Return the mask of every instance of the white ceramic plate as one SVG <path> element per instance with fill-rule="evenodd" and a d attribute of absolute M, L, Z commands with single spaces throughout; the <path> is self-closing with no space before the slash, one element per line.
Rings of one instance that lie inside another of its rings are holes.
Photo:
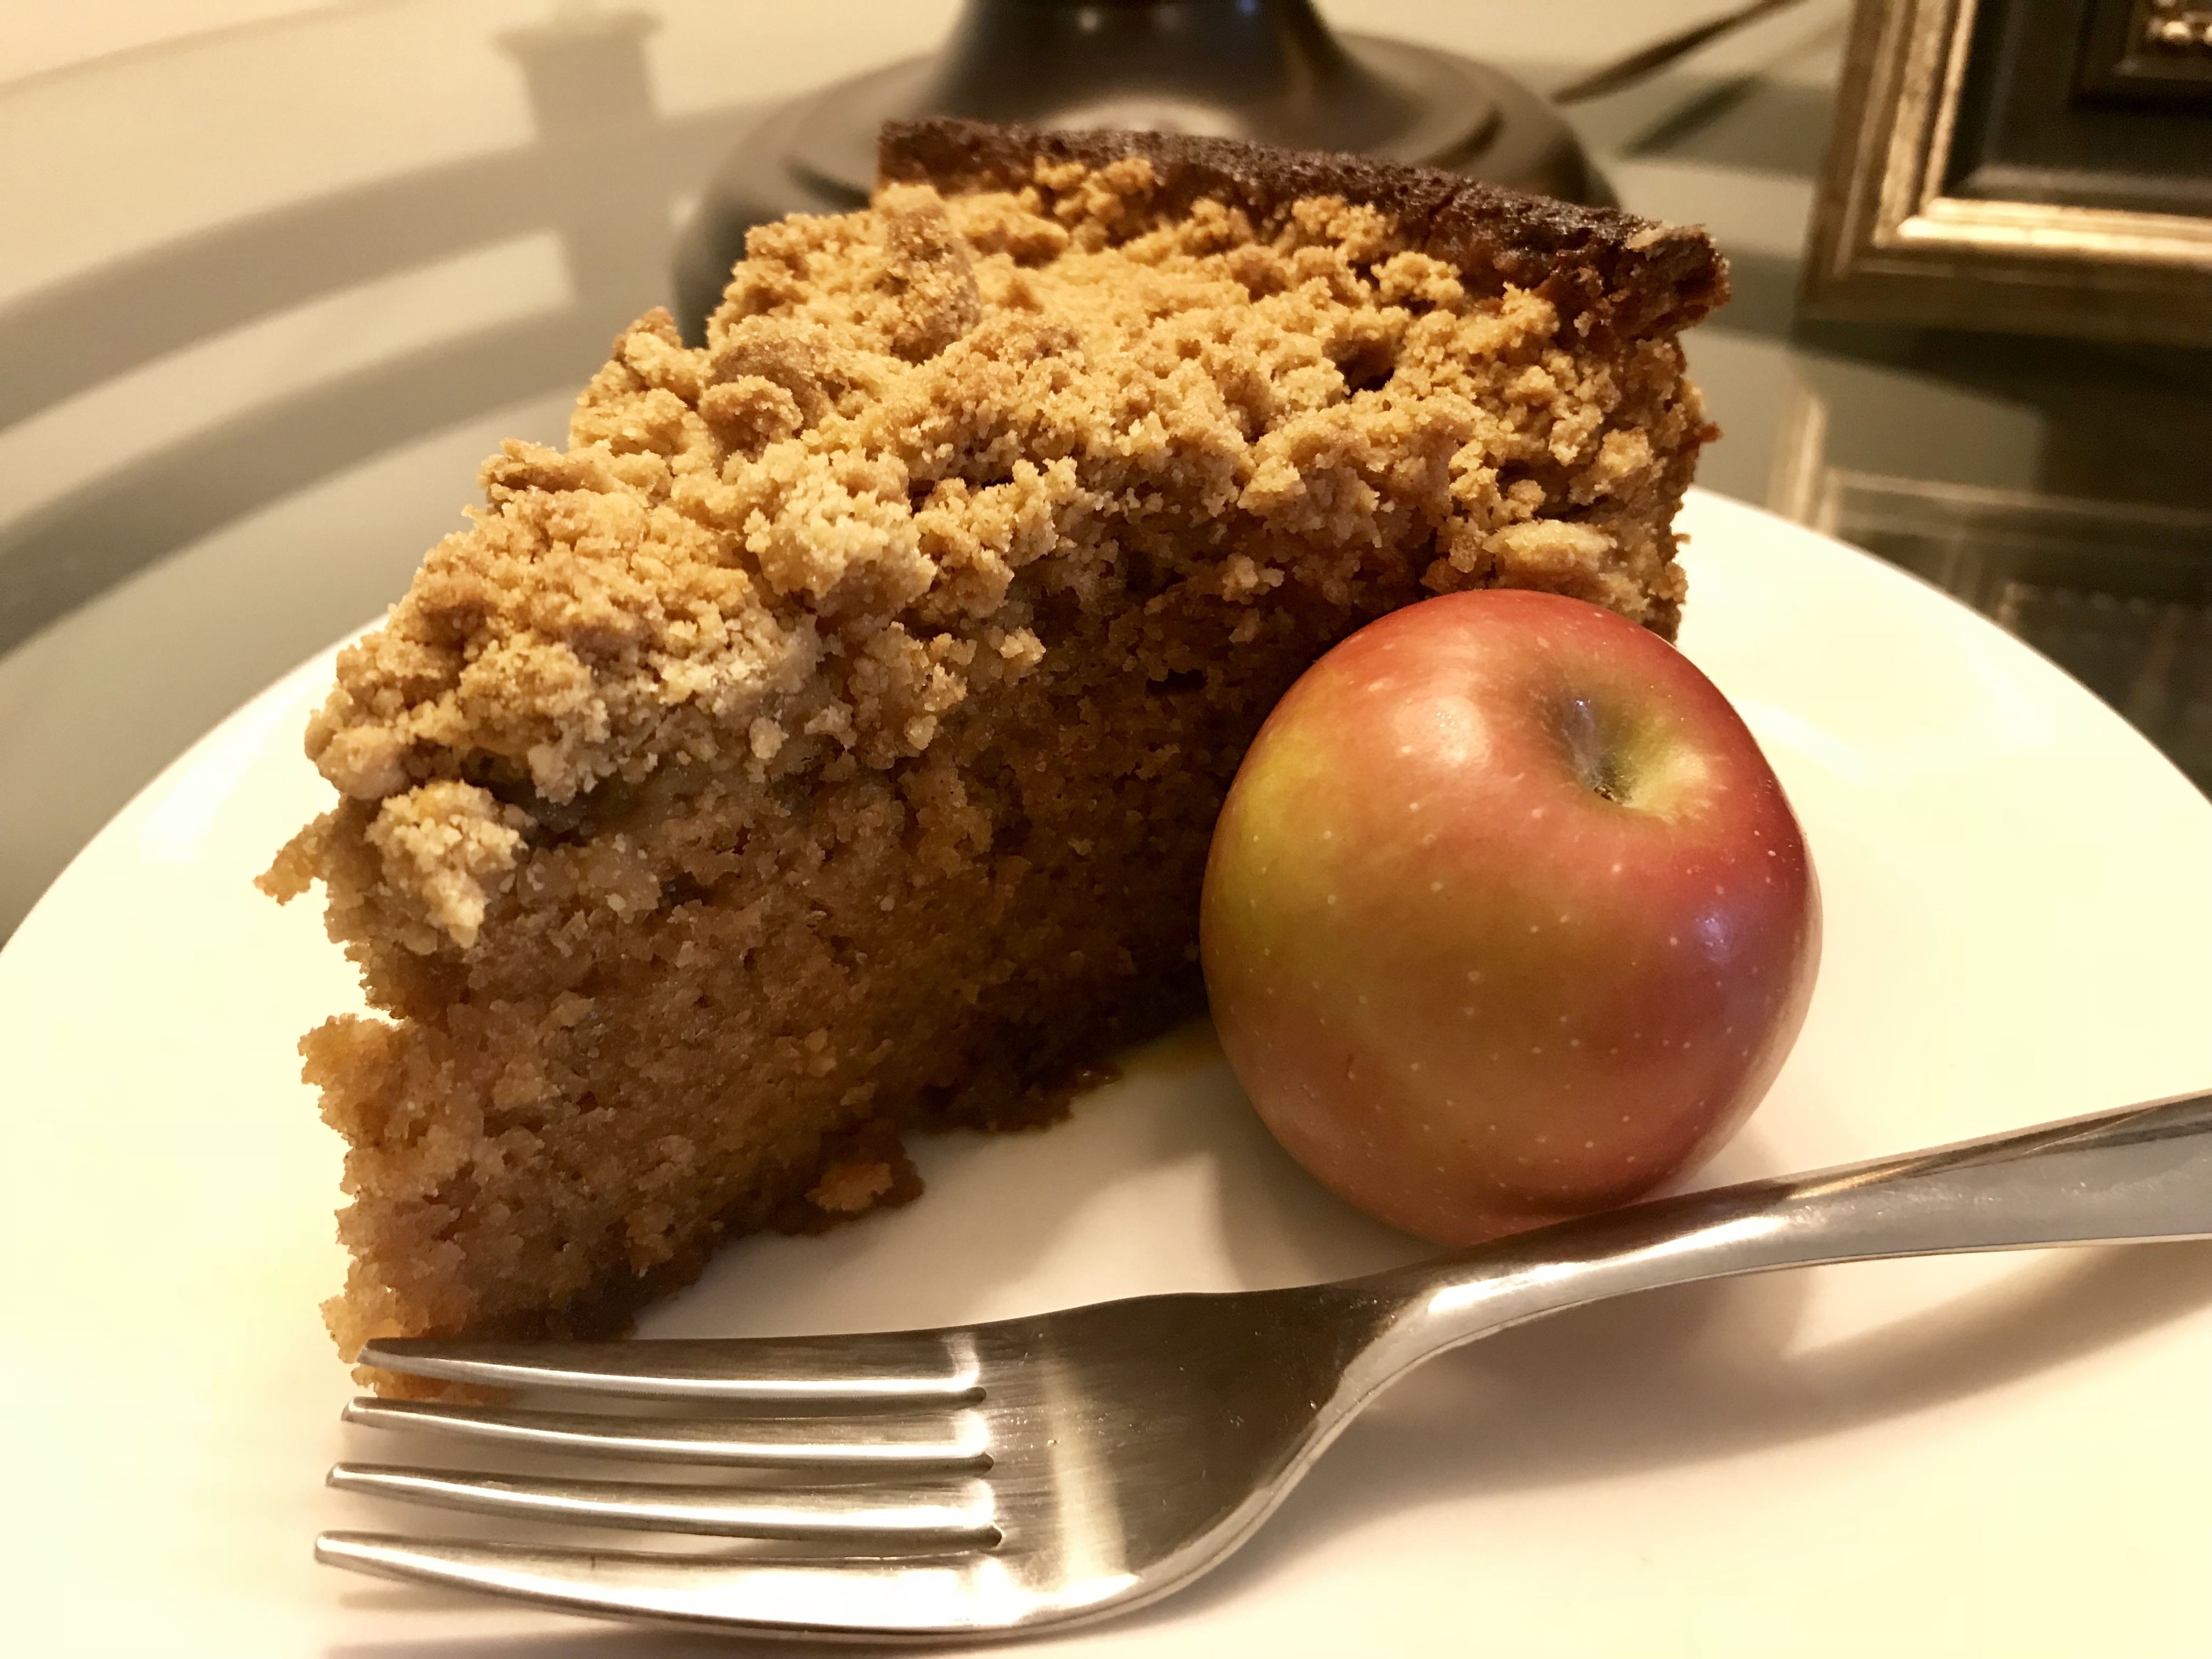
<path fill-rule="evenodd" d="M 1517 1331 L 1436 1361 L 1370 1408 L 1239 1558 L 1158 1608 L 1063 1641 L 1068 1650 L 1181 1654 L 2206 1654 L 2203 1485 L 2212 1462 L 2212 1246 L 2168 1247 L 1850 1267 L 1662 1293 Z M 333 1459 L 406 1455 L 337 1422 L 350 1389 L 315 1313 L 343 1268 L 331 1225 L 341 1152 L 295 1073 L 297 1034 L 359 999 L 311 903 L 280 911 L 247 883 L 325 797 L 297 741 L 331 672 L 325 656 L 270 689 L 182 757 L 90 844 L 0 954 L 0 1267 L 10 1282 L 0 1335 L 7 1483 L 0 1626 L 21 1654 L 597 1656 L 728 1650 L 376 1583 L 310 1563 L 320 1527 L 449 1528 L 451 1518 L 342 1498 L 320 1486 Z M 2212 1085 L 2212 805 L 2076 684 L 1965 609 L 1862 555 L 1739 505 L 1697 497 L 1686 648 L 1735 699 L 1773 757 L 1807 825 L 1826 894 L 1827 949 L 1810 1022 L 1771 1099 L 1700 1182 L 1838 1163 Z M 647 1323 L 648 1334 L 859 1328 L 965 1321 L 1155 1289 L 1255 1286 L 1368 1270 L 1415 1251 L 1318 1192 L 1257 1129 L 1202 1027 L 1157 1047 L 1048 1134 L 924 1144 L 925 1200 L 820 1239 L 744 1241 Z"/>

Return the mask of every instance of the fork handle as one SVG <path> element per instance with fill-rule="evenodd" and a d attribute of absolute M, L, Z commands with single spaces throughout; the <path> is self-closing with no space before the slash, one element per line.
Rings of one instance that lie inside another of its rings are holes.
<path fill-rule="evenodd" d="M 1780 1268 L 1863 1260 L 2057 1245 L 2212 1238 L 2212 1093 L 2161 1101 L 1996 1137 L 1792 1177 L 1765 1180 L 1644 1203 L 1505 1239 L 1437 1261 L 1357 1282 L 1395 1305 L 1381 1359 L 1408 1364 L 1437 1351 L 1553 1311 L 1635 1291 Z"/>

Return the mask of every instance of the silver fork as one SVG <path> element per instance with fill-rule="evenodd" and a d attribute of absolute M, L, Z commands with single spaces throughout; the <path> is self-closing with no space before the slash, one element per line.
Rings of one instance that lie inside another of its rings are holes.
<path fill-rule="evenodd" d="M 652 1401 L 653 1413 L 356 1401 L 349 1421 L 466 1437 L 482 1444 L 780 1474 L 773 1484 L 521 1478 L 347 1463 L 330 1472 L 335 1486 L 512 1517 L 783 1542 L 715 1554 L 326 1532 L 318 1559 L 387 1577 L 474 1589 L 565 1611 L 752 1634 L 924 1641 L 1031 1632 L 1127 1611 L 1192 1582 L 1250 1535 L 1354 1413 L 1409 1367 L 1443 1350 L 1560 1310 L 1644 1289 L 1791 1267 L 1925 1254 L 2212 1237 L 2212 1095 L 2198 1095 L 1886 1160 L 1649 1202 L 1358 1280 L 1285 1290 L 1150 1297 L 970 1327 L 854 1336 L 584 1344 L 397 1340 L 371 1344 L 362 1360 L 392 1371 L 507 1389 Z"/>

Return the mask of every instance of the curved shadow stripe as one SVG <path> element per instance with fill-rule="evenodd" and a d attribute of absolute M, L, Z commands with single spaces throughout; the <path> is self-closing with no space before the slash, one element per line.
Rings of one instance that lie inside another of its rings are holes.
<path fill-rule="evenodd" d="M 63 285 L 0 307 L 0 428 L 81 391 L 193 343 L 343 289 L 375 281 L 504 238 L 552 227 L 572 242 L 589 229 L 576 224 L 579 191 L 564 145 L 556 167 L 543 146 L 370 184 L 253 217 L 135 256 Z M 621 149 L 603 151 L 590 198 L 603 201 L 612 185 L 661 216 L 669 199 L 699 183 L 746 120 L 742 106 L 635 130 Z"/>
<path fill-rule="evenodd" d="M 746 120 L 744 106 L 660 122 L 640 94 L 616 123 L 590 122 L 552 99 L 548 135 L 531 149 L 380 181 L 255 217 L 161 247 L 0 309 L 0 428 L 171 353 L 337 291 L 389 278 L 498 240 L 550 228 L 559 235 L 579 295 L 574 309 L 409 354 L 222 422 L 95 480 L 52 505 L 0 527 L 0 653 L 5 652 L 118 582 L 227 524 L 365 457 L 520 398 L 582 382 L 621 326 L 661 296 L 670 201 L 703 176 Z"/>
<path fill-rule="evenodd" d="M 534 319 L 398 358 L 222 423 L 84 487 L 19 523 L 0 527 L 0 653 L 5 652 L 107 588 L 222 526 L 374 453 L 532 394 L 576 384 L 605 352 L 609 330 L 599 318 L 572 311 L 550 319 Z"/>

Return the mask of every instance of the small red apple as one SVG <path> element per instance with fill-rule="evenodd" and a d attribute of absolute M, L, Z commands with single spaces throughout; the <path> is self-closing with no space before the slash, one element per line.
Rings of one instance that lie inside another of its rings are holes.
<path fill-rule="evenodd" d="M 1212 841 L 1201 905 L 1200 949 L 1215 1023 L 1238 1079 L 1281 1144 L 1322 1182 L 1370 1214 L 1440 1243 L 1461 1245 L 1617 1205 L 1702 1159 L 1738 1127 L 1772 1080 L 1801 1025 L 1815 975 L 1820 927 L 1817 884 L 1799 826 L 1756 741 L 1718 689 L 1666 641 L 1617 615 L 1582 601 L 1526 590 L 1438 597 L 1388 615 L 1333 649 L 1295 684 L 1267 720 L 1233 783 Z"/>

